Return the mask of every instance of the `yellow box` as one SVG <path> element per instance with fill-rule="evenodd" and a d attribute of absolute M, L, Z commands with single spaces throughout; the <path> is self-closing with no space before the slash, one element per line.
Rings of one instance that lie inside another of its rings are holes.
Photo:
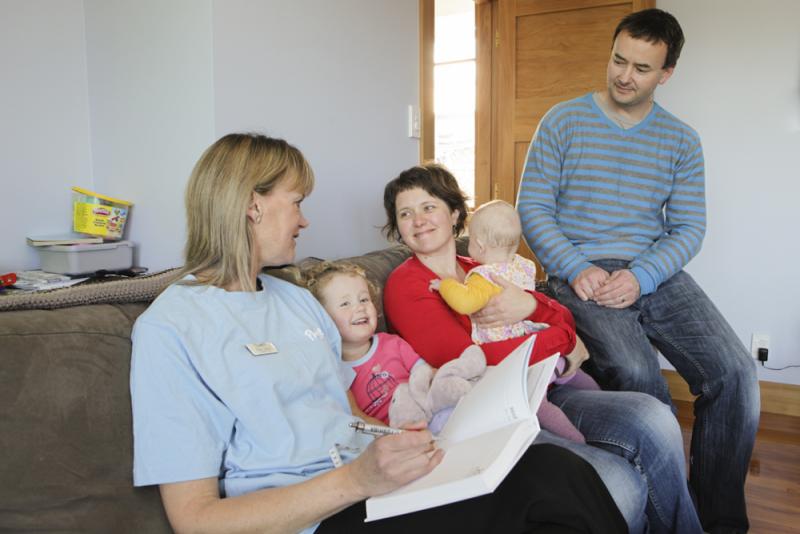
<path fill-rule="evenodd" d="M 128 218 L 130 209 L 133 205 L 131 202 L 114 198 L 99 194 L 77 187 L 72 187 L 73 205 L 73 228 L 75 232 L 101 236 L 105 239 L 115 240 L 121 238 Z"/>

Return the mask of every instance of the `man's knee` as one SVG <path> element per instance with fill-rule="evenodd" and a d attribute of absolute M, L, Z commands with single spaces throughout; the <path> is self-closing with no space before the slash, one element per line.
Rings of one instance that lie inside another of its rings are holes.
<path fill-rule="evenodd" d="M 603 362 L 592 353 L 592 358 L 587 366 L 587 370 L 606 389 L 625 391 L 637 391 L 656 396 L 663 402 L 668 402 L 663 396 L 666 390 L 665 383 L 655 354 L 640 354 L 635 357 L 631 356 L 627 357 L 617 358 Z"/>
<path fill-rule="evenodd" d="M 729 394 L 749 403 L 759 399 L 760 395 L 756 365 L 753 359 L 744 347 L 734 346 L 721 353 L 722 357 L 710 370 L 704 368 L 705 379 L 700 393 L 709 398 L 715 398 L 721 395 Z"/>
<path fill-rule="evenodd" d="M 665 451 L 671 449 L 682 450 L 682 435 L 679 423 L 668 405 L 648 394 L 638 393 L 635 400 L 637 408 L 631 415 L 631 427 L 641 429 L 643 439 L 650 443 L 640 443 L 640 447 L 658 447 Z"/>

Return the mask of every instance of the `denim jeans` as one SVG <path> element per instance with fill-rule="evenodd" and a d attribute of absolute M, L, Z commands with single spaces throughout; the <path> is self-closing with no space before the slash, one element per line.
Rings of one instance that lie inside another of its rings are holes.
<path fill-rule="evenodd" d="M 687 486 L 681 431 L 677 421 L 667 406 L 648 395 L 636 392 L 624 392 L 580 390 L 566 384 L 552 389 L 548 396 L 552 403 L 560 407 L 586 438 L 588 444 L 584 445 L 546 434 L 541 440 L 564 446 L 582 457 L 592 464 L 606 485 L 629 525 L 631 533 L 643 532 L 645 528 L 645 513 L 650 532 L 655 534 L 668 533 L 695 534 L 703 532 Z"/>
<path fill-rule="evenodd" d="M 592 301 L 582 302 L 563 279 L 551 278 L 547 284 L 554 297 L 570 309 L 575 318 L 578 332 L 589 350 L 592 358 L 583 366 L 604 388 L 648 393 L 671 407 L 671 401 L 667 385 L 660 372 L 656 349 L 661 352 L 688 384 L 693 394 L 698 396 L 694 405 L 695 416 L 690 453 L 690 484 L 695 494 L 700 519 L 705 530 L 711 532 L 745 532 L 749 527 L 746 511 L 744 485 L 759 420 L 760 400 L 755 363 L 729 324 L 689 274 L 680 271 L 662 284 L 654 293 L 640 297 L 632 306 L 620 310 L 599 306 Z M 628 262 L 620 260 L 599 260 L 595 265 L 609 272 L 626 268 Z"/>

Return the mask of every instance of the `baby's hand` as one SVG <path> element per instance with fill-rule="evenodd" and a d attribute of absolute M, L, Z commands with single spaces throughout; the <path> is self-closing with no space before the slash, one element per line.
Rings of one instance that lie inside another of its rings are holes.
<path fill-rule="evenodd" d="M 439 279 L 432 279 L 430 282 L 429 287 L 429 291 L 439 291 L 439 289 L 441 284 L 441 280 Z"/>

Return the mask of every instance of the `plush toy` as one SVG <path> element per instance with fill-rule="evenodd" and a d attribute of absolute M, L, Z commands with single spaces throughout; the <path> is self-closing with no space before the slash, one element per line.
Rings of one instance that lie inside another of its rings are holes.
<path fill-rule="evenodd" d="M 429 422 L 429 428 L 434 434 L 438 433 L 446 420 L 442 415 L 449 413 L 461 397 L 469 391 L 473 385 L 483 374 L 486 368 L 486 360 L 482 349 L 477 345 L 471 345 L 465 349 L 457 359 L 452 360 L 436 370 L 422 360 L 413 367 L 407 383 L 398 385 L 393 395 L 389 410 L 390 426 L 397 428 L 412 422 L 424 420 Z"/>

